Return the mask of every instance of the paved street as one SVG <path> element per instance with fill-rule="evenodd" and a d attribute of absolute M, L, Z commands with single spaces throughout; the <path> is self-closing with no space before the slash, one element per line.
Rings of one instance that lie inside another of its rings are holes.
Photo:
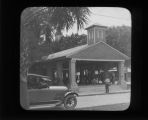
<path fill-rule="evenodd" d="M 77 108 L 91 107 L 96 106 L 109 105 L 113 104 L 128 103 L 130 102 L 130 93 L 122 93 L 118 94 L 108 94 L 100 95 L 90 96 L 86 96 L 78 97 L 78 103 L 76 107 Z"/>
<path fill-rule="evenodd" d="M 118 104 L 106 105 L 99 106 L 89 107 L 77 109 L 78 110 L 89 110 L 102 111 L 120 111 L 125 110 L 129 107 L 129 103 L 122 103 Z"/>
<path fill-rule="evenodd" d="M 77 97 L 77 101 L 78 101 L 76 108 L 76 110 L 105 110 L 110 111 L 123 110 L 127 109 L 130 103 L 130 93 L 118 93 L 114 94 L 109 94 L 97 95 L 87 96 L 83 96 Z M 46 108 L 46 110 L 63 110 L 63 106 L 59 106 L 61 107 L 50 108 Z"/>

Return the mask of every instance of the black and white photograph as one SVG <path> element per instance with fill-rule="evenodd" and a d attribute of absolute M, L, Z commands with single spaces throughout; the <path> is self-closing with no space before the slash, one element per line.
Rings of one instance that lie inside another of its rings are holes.
<path fill-rule="evenodd" d="M 129 108 L 131 100 L 131 49 L 131 14 L 128 9 L 121 7 L 46 7 L 29 7 L 23 10 L 21 14 L 20 29 L 20 105 L 23 109 L 31 111 L 38 110 L 45 110 L 66 111 L 70 110 L 77 111 L 123 111 Z"/>

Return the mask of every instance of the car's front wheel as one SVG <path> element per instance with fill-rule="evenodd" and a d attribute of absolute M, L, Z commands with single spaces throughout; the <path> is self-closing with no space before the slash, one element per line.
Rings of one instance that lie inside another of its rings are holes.
<path fill-rule="evenodd" d="M 76 107 L 77 103 L 77 100 L 75 96 L 73 95 L 69 95 L 65 97 L 64 102 L 64 108 L 67 110 L 72 110 Z"/>

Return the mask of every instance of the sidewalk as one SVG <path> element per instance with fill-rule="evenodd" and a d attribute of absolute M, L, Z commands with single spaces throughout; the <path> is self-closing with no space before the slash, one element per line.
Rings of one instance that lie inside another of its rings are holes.
<path fill-rule="evenodd" d="M 79 89 L 79 96 L 84 96 L 97 95 L 106 94 L 105 91 L 105 86 L 103 85 L 98 85 L 100 86 L 97 85 L 95 86 L 80 86 Z M 118 85 L 111 85 L 109 88 L 110 91 L 109 94 L 122 93 L 130 93 L 130 89 L 124 89 L 122 88 Z"/>
<path fill-rule="evenodd" d="M 86 110 L 89 111 L 87 110 L 92 111 L 122 111 L 127 110 L 128 106 L 129 108 L 130 103 L 118 103 L 118 104 L 104 105 L 91 107 L 79 108 L 75 109 L 78 110 Z"/>
<path fill-rule="evenodd" d="M 78 102 L 77 103 L 76 109 L 83 108 L 98 106 L 106 105 L 110 105 L 124 103 L 130 103 L 130 93 L 120 93 L 116 94 L 109 94 L 99 95 L 87 96 L 83 96 L 77 97 Z"/>

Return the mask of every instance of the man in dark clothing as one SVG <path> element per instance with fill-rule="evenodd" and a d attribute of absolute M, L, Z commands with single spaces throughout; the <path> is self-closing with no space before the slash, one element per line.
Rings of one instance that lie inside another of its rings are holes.
<path fill-rule="evenodd" d="M 106 69 L 103 74 L 103 78 L 105 85 L 106 93 L 109 93 L 109 88 L 111 81 L 112 76 Z"/>

